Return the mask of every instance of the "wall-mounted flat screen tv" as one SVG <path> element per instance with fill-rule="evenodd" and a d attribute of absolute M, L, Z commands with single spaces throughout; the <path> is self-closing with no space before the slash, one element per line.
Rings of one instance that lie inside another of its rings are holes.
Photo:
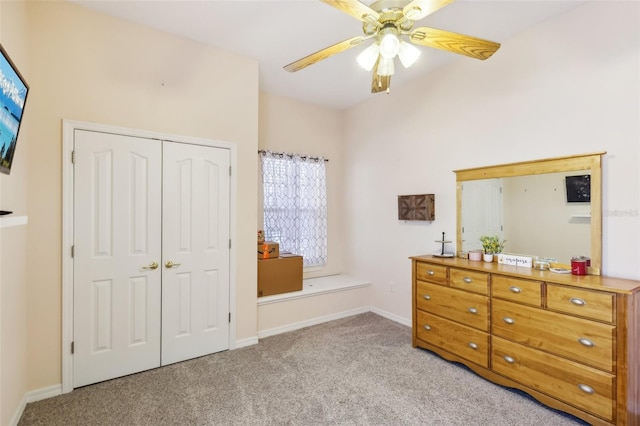
<path fill-rule="evenodd" d="M 580 175 L 576 176 L 565 176 L 567 202 L 571 203 L 580 202 L 590 202 L 590 175 Z"/>
<path fill-rule="evenodd" d="M 0 172 L 6 174 L 10 173 L 15 151 L 29 87 L 11 60 L 4 48 L 0 44 Z"/>

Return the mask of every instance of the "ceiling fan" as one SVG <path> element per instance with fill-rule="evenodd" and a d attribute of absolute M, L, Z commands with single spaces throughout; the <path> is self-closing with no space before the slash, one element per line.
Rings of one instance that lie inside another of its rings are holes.
<path fill-rule="evenodd" d="M 362 25 L 363 35 L 354 37 L 325 48 L 289 64 L 283 68 L 290 72 L 295 72 L 329 57 L 361 44 L 370 39 L 376 40 L 358 56 L 357 60 L 362 67 L 370 72 L 373 68 L 373 76 L 371 89 L 372 93 L 389 92 L 391 77 L 395 70 L 394 60 L 397 55 L 402 64 L 407 68 L 417 61 L 421 51 L 403 39 L 405 38 L 415 44 L 439 49 L 482 60 L 487 59 L 501 47 L 499 43 L 461 34 L 428 27 L 413 28 L 415 21 L 422 19 L 454 1 L 455 0 L 377 0 L 369 6 L 357 0 L 320 0 L 361 21 Z"/>

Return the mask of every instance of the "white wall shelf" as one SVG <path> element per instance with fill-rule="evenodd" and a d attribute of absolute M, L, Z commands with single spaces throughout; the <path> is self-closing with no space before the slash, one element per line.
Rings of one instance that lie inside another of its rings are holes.
<path fill-rule="evenodd" d="M 17 226 L 26 225 L 28 221 L 28 217 L 26 216 L 3 216 L 5 217 L 0 217 L 0 228 L 13 227 Z"/>

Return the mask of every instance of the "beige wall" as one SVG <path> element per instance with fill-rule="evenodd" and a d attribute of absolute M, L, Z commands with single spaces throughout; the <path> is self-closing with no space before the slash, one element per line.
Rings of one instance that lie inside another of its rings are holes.
<path fill-rule="evenodd" d="M 640 259 L 640 78 L 640 2 L 587 2 L 564 15 L 529 29 L 515 38 L 503 41 L 501 49 L 488 61 L 476 61 L 464 57 L 403 87 L 391 88 L 391 95 L 374 95 L 368 102 L 348 110 L 345 124 L 346 138 L 344 189 L 350 196 L 346 214 L 348 272 L 373 282 L 372 305 L 409 320 L 411 309 L 409 256 L 435 252 L 442 231 L 454 239 L 456 228 L 455 176 L 452 170 L 605 150 L 603 173 L 603 207 L 604 211 L 603 270 L 605 274 L 639 279 L 640 265 L 630 259 Z M 404 223 L 397 220 L 396 195 L 414 193 L 435 193 L 436 220 L 431 223 Z M 422 60 L 439 53 L 423 51 Z M 389 282 L 395 282 L 397 290 L 392 292 Z M 362 214 L 362 206 L 367 206 L 367 215 Z"/>
<path fill-rule="evenodd" d="M 255 279 L 255 239 L 258 191 L 257 148 L 325 155 L 330 158 L 330 204 L 337 207 L 340 220 L 330 223 L 330 244 L 339 243 L 326 271 L 345 272 L 373 281 L 371 304 L 379 310 L 410 320 L 410 276 L 408 256 L 435 251 L 442 231 L 455 235 L 455 169 L 579 153 L 607 150 L 604 167 L 604 273 L 640 279 L 640 266 L 627 260 L 640 257 L 640 219 L 638 213 L 640 187 L 639 72 L 639 4 L 628 2 L 592 2 L 505 42 L 499 52 L 486 63 L 463 58 L 403 88 L 392 88 L 391 95 L 373 95 L 371 100 L 344 113 L 328 110 L 265 94 L 258 95 L 258 65 L 254 61 L 91 12 L 68 2 L 28 2 L 28 24 L 19 20 L 19 9 L 1 2 L 0 38 L 3 44 L 12 42 L 32 88 L 28 106 L 28 136 L 23 136 L 17 153 L 24 175 L 1 177 L 0 193 L 30 214 L 28 227 L 2 232 L 2 264 L 16 266 L 17 297 L 2 280 L 0 296 L 2 338 L 0 356 L 3 425 L 25 391 L 61 383 L 61 122 L 63 118 L 229 141 L 238 143 L 238 266 L 238 310 L 237 339 L 254 338 L 257 326 Z M 436 220 L 430 224 L 397 222 L 397 194 L 436 193 Z M 6 240 L 24 248 L 26 239 L 27 257 L 5 258 Z M 22 349 L 5 349 L 7 343 L 27 348 L 28 377 L 18 359 Z M 27 329 L 7 330 L 8 320 L 29 317 Z M 26 186 L 27 199 L 6 188 Z M 26 279 L 20 276 L 20 261 L 31 266 Z M 29 48 L 15 41 L 22 33 L 28 34 Z M 4 375 L 8 366 L 19 372 L 7 382 Z"/>
<path fill-rule="evenodd" d="M 29 117 L 31 124 L 30 175 L 28 183 L 29 205 L 28 248 L 27 263 L 39 266 L 28 271 L 28 389 L 37 389 L 61 383 L 61 193 L 61 120 L 65 118 L 145 130 L 235 142 L 238 147 L 237 243 L 237 291 L 237 340 L 255 338 L 257 323 L 255 285 L 256 281 L 255 252 L 257 135 L 258 109 L 258 66 L 255 61 L 106 16 L 67 2 L 28 2 L 32 93 Z"/>
<path fill-rule="evenodd" d="M 324 156 L 330 160 L 326 165 L 327 180 L 328 230 L 328 263 L 324 268 L 304 273 L 307 278 L 341 273 L 343 269 L 344 248 L 342 242 L 344 233 L 342 213 L 346 195 L 343 190 L 343 175 L 346 165 L 343 160 L 343 112 L 321 107 L 266 93 L 260 92 L 259 134 L 259 148 L 272 151 L 305 154 L 313 156 Z M 259 175 L 258 229 L 263 229 L 262 192 L 261 178 Z"/>
<path fill-rule="evenodd" d="M 590 215 L 591 203 L 567 203 L 566 198 L 565 177 L 580 174 L 580 172 L 567 172 L 543 174 L 532 176 L 517 176 L 503 179 L 504 215 L 504 234 L 508 241 L 507 246 L 511 253 L 527 254 L 556 259 L 561 263 L 569 264 L 572 257 L 584 255 L 589 256 L 591 252 L 591 223 L 589 218 L 579 218 L 574 215 Z"/>
<path fill-rule="evenodd" d="M 0 424 L 8 425 L 28 388 L 27 351 L 27 297 L 26 254 L 27 230 L 25 226 L 9 228 L 0 228 Z M 27 161 L 29 151 L 31 119 L 27 117 L 30 106 L 27 100 L 27 111 L 16 150 L 11 175 L 0 174 L 0 209 L 13 211 L 15 216 L 27 214 L 27 181 L 30 166 Z M 8 53 L 29 84 L 31 75 L 28 54 L 28 35 L 26 29 L 26 8 L 24 2 L 0 2 L 0 42 Z"/>

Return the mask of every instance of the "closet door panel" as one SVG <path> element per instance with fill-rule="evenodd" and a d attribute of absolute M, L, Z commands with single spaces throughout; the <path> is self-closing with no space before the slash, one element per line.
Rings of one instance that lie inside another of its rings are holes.
<path fill-rule="evenodd" d="M 164 365 L 228 349 L 229 335 L 229 176 L 230 157 L 227 149 L 169 142 L 163 142 L 163 301 L 162 364 Z"/>
<path fill-rule="evenodd" d="M 155 140 L 101 132 L 76 130 L 74 134 L 75 167 L 74 176 L 74 388 L 160 366 L 160 340 L 161 270 L 150 266 L 161 261 L 161 143 Z"/>

